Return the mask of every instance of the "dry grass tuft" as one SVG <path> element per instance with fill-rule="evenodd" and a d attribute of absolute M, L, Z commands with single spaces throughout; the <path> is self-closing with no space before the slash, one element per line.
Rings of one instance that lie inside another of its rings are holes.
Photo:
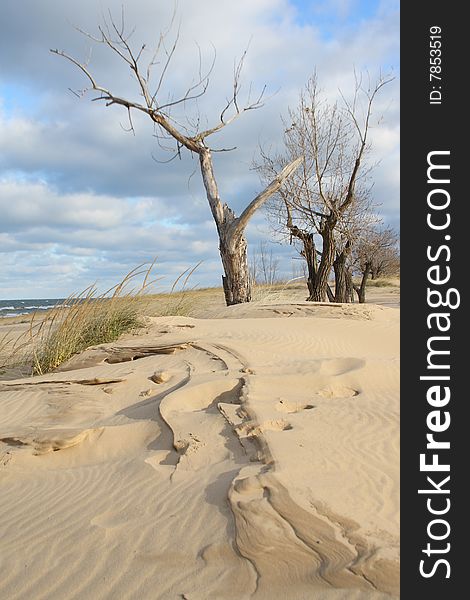
<path fill-rule="evenodd" d="M 367 287 L 400 287 L 400 282 L 399 278 L 385 278 L 369 279 L 367 282 Z"/>
<path fill-rule="evenodd" d="M 13 332 L 8 331 L 0 336 L 0 377 L 7 373 L 11 375 L 20 377 L 27 373 L 26 367 L 28 351 L 30 348 L 30 343 L 25 335 L 16 336 Z"/>
<path fill-rule="evenodd" d="M 253 286 L 252 293 L 252 304 L 271 304 L 288 301 L 292 300 L 293 291 L 298 296 L 299 291 L 305 296 L 304 299 L 308 296 L 308 289 L 303 277 L 298 277 L 282 282 L 277 282 L 273 284 L 257 284 Z"/>
<path fill-rule="evenodd" d="M 33 374 L 42 374 L 53 370 L 74 355 L 91 346 L 114 341 L 124 334 L 142 326 L 140 315 L 141 301 L 146 290 L 150 284 L 149 280 L 154 264 L 152 263 L 149 268 L 142 270 L 143 264 L 129 272 L 119 284 L 99 295 L 95 284 L 80 293 L 69 296 L 63 304 L 54 308 L 49 319 L 36 320 L 36 314 L 32 315 L 29 331 L 32 352 Z M 136 278 L 144 273 L 144 281 L 138 289 L 129 289 Z"/>
<path fill-rule="evenodd" d="M 180 274 L 173 284 L 169 293 L 160 295 L 163 301 L 159 310 L 159 316 L 190 316 L 194 307 L 194 288 L 188 288 L 188 284 L 191 277 L 201 263 L 198 263 L 195 267 L 186 269 L 182 274 Z M 182 288 L 177 291 L 178 285 Z"/>
<path fill-rule="evenodd" d="M 189 279 L 199 265 L 182 273 L 173 284 L 170 293 L 159 295 L 157 306 L 149 310 L 155 296 L 149 294 L 150 286 L 158 280 L 151 278 L 155 260 L 150 266 L 140 265 L 128 273 L 122 281 L 103 293 L 98 294 L 96 285 L 90 286 L 80 293 L 71 295 L 62 304 L 55 307 L 46 314 L 37 312 L 31 316 L 28 331 L 16 339 L 9 332 L 0 337 L 0 375 L 8 370 L 23 375 L 27 372 L 38 375 L 52 371 L 76 354 L 92 346 L 115 341 L 123 334 L 144 327 L 142 316 L 153 313 L 159 316 L 182 315 L 190 315 L 194 302 L 194 295 L 186 290 Z M 134 285 L 138 278 L 143 275 L 143 281 L 138 287 Z"/>

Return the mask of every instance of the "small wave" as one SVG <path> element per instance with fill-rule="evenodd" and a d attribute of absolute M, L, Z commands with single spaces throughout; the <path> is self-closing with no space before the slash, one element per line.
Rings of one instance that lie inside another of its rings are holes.
<path fill-rule="evenodd" d="M 33 309 L 48 309 L 53 307 L 55 305 L 32 305 L 30 306 L 26 306 L 22 307 L 22 308 L 30 310 Z"/>
<path fill-rule="evenodd" d="M 38 299 L 14 300 L 0 301 L 0 317 L 7 317 L 25 315 L 31 314 L 36 311 L 43 311 L 50 310 L 54 308 L 67 308 L 71 305 L 64 299 Z"/>

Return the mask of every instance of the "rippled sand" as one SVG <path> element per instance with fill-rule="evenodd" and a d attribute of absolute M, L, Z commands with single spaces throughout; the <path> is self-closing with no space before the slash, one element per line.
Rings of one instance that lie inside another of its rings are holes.
<path fill-rule="evenodd" d="M 399 472 L 399 415 L 398 310 L 381 306 L 323 306 L 301 303 L 232 307 L 216 318 L 196 319 L 181 317 L 153 318 L 147 333 L 88 350 L 68 363 L 63 370 L 47 376 L 0 382 L 0 551 L 2 566 L 1 599 L 173 599 L 200 600 L 247 599 L 266 600 L 391 598 L 398 596 Z"/>

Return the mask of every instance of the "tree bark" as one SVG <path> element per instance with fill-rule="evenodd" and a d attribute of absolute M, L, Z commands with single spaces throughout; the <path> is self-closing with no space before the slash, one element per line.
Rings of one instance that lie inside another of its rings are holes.
<path fill-rule="evenodd" d="M 333 293 L 329 284 L 327 284 L 326 289 L 327 295 L 329 302 L 334 303 L 335 301 L 335 297 Z"/>
<path fill-rule="evenodd" d="M 346 273 L 346 277 L 347 293 L 349 298 L 349 302 L 354 303 L 355 296 L 354 293 L 354 288 L 352 276 L 350 269 L 347 269 Z"/>
<path fill-rule="evenodd" d="M 348 241 L 342 251 L 336 257 L 334 261 L 333 266 L 335 277 L 335 302 L 340 303 L 350 303 L 350 287 L 348 284 L 348 277 L 349 271 L 347 267 L 347 259 L 350 253 L 351 245 L 349 241 Z"/>
<path fill-rule="evenodd" d="M 346 274 L 345 258 L 344 253 L 342 253 L 337 256 L 333 264 L 334 273 L 335 277 L 335 303 L 348 303 L 347 285 Z"/>
<path fill-rule="evenodd" d="M 224 271 L 222 278 L 224 293 L 227 306 L 251 301 L 252 293 L 252 284 L 249 273 L 247 258 L 247 244 L 246 239 L 242 236 L 234 249 L 221 238 L 219 248 Z"/>
<path fill-rule="evenodd" d="M 346 268 L 344 262 L 341 260 L 335 259 L 333 266 L 335 277 L 335 303 L 349 303 L 349 297 L 347 287 L 347 281 Z"/>
<path fill-rule="evenodd" d="M 308 238 L 304 239 L 303 248 L 303 254 L 306 261 L 307 267 L 307 285 L 309 293 L 309 297 L 313 293 L 317 274 L 317 258 L 315 245 L 312 234 L 308 234 Z"/>
<path fill-rule="evenodd" d="M 359 303 L 366 303 L 366 286 L 369 275 L 371 271 L 371 263 L 367 261 L 363 272 L 360 286 L 355 286 L 355 290 L 358 296 Z"/>
<path fill-rule="evenodd" d="M 325 302 L 327 299 L 328 291 L 327 293 L 328 282 L 334 260 L 334 253 L 335 247 L 333 234 L 334 224 L 328 222 L 321 231 L 323 246 L 321 258 L 316 275 L 315 281 L 312 292 L 307 301 Z"/>
<path fill-rule="evenodd" d="M 290 232 L 291 236 L 295 237 L 301 241 L 302 245 L 301 255 L 304 257 L 307 267 L 307 285 L 309 293 L 309 297 L 313 293 L 318 265 L 316 248 L 313 234 L 307 231 L 303 230 L 292 224 L 292 220 L 289 213 L 287 224 L 287 226 Z"/>

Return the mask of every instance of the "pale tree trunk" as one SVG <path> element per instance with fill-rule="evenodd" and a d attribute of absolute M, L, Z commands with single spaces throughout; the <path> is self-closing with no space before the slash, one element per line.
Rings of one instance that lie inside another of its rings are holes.
<path fill-rule="evenodd" d="M 234 252 L 221 239 L 219 248 L 222 262 L 225 274 L 222 277 L 224 293 L 227 306 L 251 301 L 252 293 L 252 283 L 249 274 L 247 258 L 247 241 L 242 236 Z"/>
<path fill-rule="evenodd" d="M 297 159 L 285 167 L 269 186 L 251 201 L 238 218 L 227 204 L 222 204 L 219 194 L 213 170 L 212 157 L 209 148 L 203 148 L 199 152 L 201 172 L 208 200 L 216 225 L 219 238 L 219 250 L 224 271 L 222 278 L 226 304 L 232 305 L 251 301 L 252 287 L 247 256 L 247 243 L 243 233 L 251 217 L 266 201 L 273 194 L 277 192 L 286 178 L 290 176 L 301 163 L 301 159 Z"/>
<path fill-rule="evenodd" d="M 224 218 L 221 224 L 218 228 L 219 238 L 219 250 L 224 271 L 222 278 L 224 294 L 227 306 L 251 301 L 252 293 L 252 282 L 249 271 L 247 255 L 247 243 L 243 234 L 238 235 L 234 235 L 232 231 L 233 225 L 236 221 L 235 215 L 227 205 L 223 205 Z"/>

